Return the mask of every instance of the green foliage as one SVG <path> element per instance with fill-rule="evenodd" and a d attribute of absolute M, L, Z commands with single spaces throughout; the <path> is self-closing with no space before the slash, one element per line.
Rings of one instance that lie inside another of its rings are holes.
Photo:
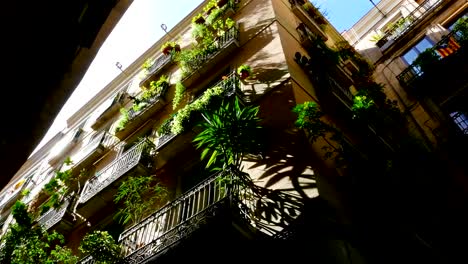
<path fill-rule="evenodd" d="M 223 9 L 218 8 L 214 8 L 211 13 L 208 15 L 206 19 L 206 23 L 209 25 L 213 25 L 213 23 L 217 21 L 223 14 Z"/>
<path fill-rule="evenodd" d="M 295 125 L 297 127 L 305 130 L 311 142 L 316 142 L 320 138 L 328 144 L 321 148 L 325 151 L 324 158 L 327 159 L 333 158 L 335 161 L 337 166 L 339 167 L 343 166 L 343 151 L 342 147 L 344 142 L 343 136 L 339 130 L 320 119 L 325 115 L 320 110 L 318 106 L 315 102 L 308 101 L 303 104 L 299 104 L 294 107 L 292 111 L 298 115 Z"/>
<path fill-rule="evenodd" d="M 123 206 L 119 210 L 116 216 L 122 224 L 141 222 L 140 221 L 145 217 L 154 211 L 156 206 L 162 202 L 167 196 L 167 189 L 155 181 L 155 179 L 151 176 L 141 176 L 137 177 L 130 177 L 121 184 L 114 198 L 114 203 L 123 203 Z"/>
<path fill-rule="evenodd" d="M 180 82 L 177 82 L 175 88 L 175 94 L 173 100 L 173 109 L 175 110 L 180 103 L 184 96 L 184 94 L 186 89 L 184 85 Z"/>
<path fill-rule="evenodd" d="M 230 18 L 225 18 L 227 19 L 219 19 L 212 23 L 212 27 L 216 30 L 216 34 L 217 36 L 221 36 L 225 34 L 224 33 L 234 26 L 235 26 L 235 21 Z"/>
<path fill-rule="evenodd" d="M 171 49 L 173 48 L 178 44 L 174 41 L 168 41 L 164 43 L 161 47 L 161 52 L 163 52 L 163 54 L 166 50 L 166 49 L 170 48 Z"/>
<path fill-rule="evenodd" d="M 86 255 L 91 255 L 96 262 L 100 264 L 106 264 L 117 263 L 119 260 L 120 250 L 120 246 L 107 231 L 94 231 L 86 235 L 80 243 L 79 250 Z"/>
<path fill-rule="evenodd" d="M 392 32 L 390 33 L 398 32 L 406 28 L 408 24 L 412 23 L 414 20 L 415 19 L 411 16 L 406 16 L 408 17 L 402 17 L 393 23 L 388 24 L 387 29 L 387 31 Z"/>
<path fill-rule="evenodd" d="M 199 113 L 204 110 L 207 110 L 209 106 L 213 104 L 216 98 L 221 98 L 221 96 L 224 92 L 224 89 L 220 87 L 215 87 L 208 89 L 204 92 L 202 96 L 190 104 L 187 105 L 183 108 L 178 111 L 174 117 L 171 128 L 171 132 L 176 135 L 177 135 L 185 131 L 188 126 L 192 120 L 195 113 Z"/>
<path fill-rule="evenodd" d="M 152 98 L 153 98 L 157 96 L 164 96 L 167 89 L 169 85 L 169 80 L 167 76 L 168 75 L 162 75 L 158 81 L 151 81 L 149 89 L 145 89 L 141 96 L 140 95 L 139 101 L 143 102 L 147 102 Z M 135 107 L 135 102 L 134 105 Z"/>
<path fill-rule="evenodd" d="M 440 59 L 440 58 L 434 50 L 430 48 L 431 49 L 427 49 L 420 53 L 416 59 L 414 60 L 413 64 L 418 66 L 420 67 L 422 71 L 427 71 L 431 66 L 432 65 Z"/>
<path fill-rule="evenodd" d="M 205 24 L 192 24 L 192 38 L 196 39 L 197 41 L 198 43 L 199 41 L 199 40 L 210 34 L 212 34 L 211 33 Z"/>
<path fill-rule="evenodd" d="M 117 122 L 117 126 L 115 128 L 115 132 L 118 132 L 124 129 L 127 124 L 128 124 L 129 120 L 129 114 L 127 109 L 123 108 L 121 108 L 120 111 L 121 114 Z"/>
<path fill-rule="evenodd" d="M 361 88 L 355 96 L 352 108 L 353 114 L 353 118 L 371 124 L 376 128 L 380 128 L 382 132 L 390 132 L 396 127 L 404 127 L 405 123 L 404 118 L 401 114 L 397 106 L 397 102 L 389 99 L 387 97 L 383 91 L 383 85 L 371 82 L 369 84 Z"/>
<path fill-rule="evenodd" d="M 204 20 L 204 17 L 202 13 L 200 13 L 196 15 L 192 18 L 192 23 L 195 24 L 201 24 L 205 21 Z M 199 23 L 196 23 L 199 21 L 203 21 L 203 22 Z"/>
<path fill-rule="evenodd" d="M 22 196 L 29 196 L 29 195 L 31 192 L 31 190 L 26 188 L 27 189 L 24 189 L 21 193 Z"/>
<path fill-rule="evenodd" d="M 58 208 L 64 203 L 65 197 L 69 194 L 72 184 L 77 180 L 72 178 L 72 169 L 61 171 L 56 171 L 54 176 L 48 183 L 44 185 L 43 189 L 46 194 L 50 196 L 47 202 L 40 206 L 40 213 L 41 215 L 51 208 Z M 63 164 L 69 166 L 73 164 L 73 163 L 69 157 L 67 157 Z"/>
<path fill-rule="evenodd" d="M 237 73 L 240 74 L 244 71 L 247 71 L 250 75 L 252 72 L 252 70 L 250 66 L 248 65 L 242 64 L 244 65 L 239 66 L 237 69 Z"/>
<path fill-rule="evenodd" d="M 330 62 L 334 64 L 332 65 L 337 65 L 339 61 L 340 57 L 340 53 L 338 51 L 331 48 L 320 38 L 316 38 L 313 42 L 314 42 L 314 47 L 316 54 L 320 57 L 316 58 L 320 61 Z"/>
<path fill-rule="evenodd" d="M 154 62 L 155 62 L 154 59 L 149 58 L 143 63 L 142 68 L 144 69 L 145 73 L 148 73 L 149 69 L 153 66 Z"/>
<path fill-rule="evenodd" d="M 292 111 L 298 115 L 297 119 L 295 122 L 296 127 L 306 130 L 312 142 L 315 142 L 319 137 L 323 137 L 328 132 L 330 132 L 330 126 L 321 120 L 324 115 L 319 109 L 317 103 L 309 101 L 303 104 L 299 104 L 294 107 Z"/>
<path fill-rule="evenodd" d="M 217 8 L 217 0 L 212 0 L 206 5 L 205 5 L 203 9 L 205 13 L 209 12 L 215 8 Z"/>
<path fill-rule="evenodd" d="M 24 263 L 62 263 L 67 264 L 76 263 L 78 259 L 72 253 L 70 249 L 63 247 L 64 239 L 61 234 L 54 232 L 50 233 L 38 226 L 33 226 L 32 217 L 28 214 L 26 205 L 18 200 L 12 208 L 12 214 L 16 222 L 10 225 L 8 230 L 1 238 L 1 242 L 4 246 L 0 250 L 0 262 L 17 264 Z"/>
<path fill-rule="evenodd" d="M 241 107 L 237 96 L 234 102 L 225 102 L 216 110 L 203 112 L 204 121 L 200 125 L 204 130 L 197 135 L 193 141 L 196 143 L 197 148 L 203 148 L 201 159 L 209 158 L 206 167 L 210 167 L 218 161 L 222 163 L 224 169 L 232 166 L 240 170 L 241 161 L 243 156 L 248 153 L 258 153 L 260 149 L 261 126 L 259 124 L 261 120 L 257 117 L 259 108 L 250 106 L 246 107 Z"/>
<path fill-rule="evenodd" d="M 375 42 L 377 42 L 381 40 L 385 35 L 384 33 L 379 32 L 377 33 L 376 33 L 370 37 L 370 41 Z"/>
<path fill-rule="evenodd" d="M 164 120 L 158 129 L 158 131 L 157 131 L 160 136 L 162 135 L 166 135 L 171 133 L 171 123 L 173 119 L 173 116 L 170 117 L 165 120 Z"/>
<path fill-rule="evenodd" d="M 465 44 L 468 40 L 468 17 L 463 17 L 459 19 L 458 19 L 455 24 L 453 28 L 453 31 L 457 32 L 457 35 L 459 35 L 461 42 L 465 42 Z"/>

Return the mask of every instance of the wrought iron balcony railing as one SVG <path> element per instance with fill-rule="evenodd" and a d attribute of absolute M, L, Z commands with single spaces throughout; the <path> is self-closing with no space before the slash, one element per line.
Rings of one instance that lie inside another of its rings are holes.
<path fill-rule="evenodd" d="M 81 148 L 73 155 L 71 155 L 71 160 L 72 160 L 74 164 L 78 164 L 85 159 L 93 152 L 99 148 L 101 146 L 104 148 L 109 148 L 115 145 L 118 141 L 118 139 L 105 131 L 102 131 L 88 142 L 85 146 Z"/>
<path fill-rule="evenodd" d="M 438 60 L 441 60 L 457 52 L 461 48 L 462 44 L 462 37 L 461 33 L 456 31 L 452 31 L 441 39 L 438 43 L 431 48 L 438 56 Z M 418 63 L 413 63 L 401 73 L 397 77 L 397 78 L 403 86 L 411 87 L 415 80 L 419 79 L 424 73 L 423 69 L 422 69 Z"/>
<path fill-rule="evenodd" d="M 320 13 L 317 8 L 315 8 L 312 4 L 307 1 L 301 0 L 289 0 L 291 7 L 292 11 L 304 24 L 307 28 L 309 32 L 313 33 L 314 37 L 319 37 L 323 40 L 326 41 L 328 38 L 326 34 L 320 25 L 323 25 L 327 23 L 323 16 Z"/>
<path fill-rule="evenodd" d="M 120 236 L 119 241 L 122 247 L 122 254 L 128 263 L 138 263 L 156 254 L 168 246 L 189 234 L 198 228 L 202 221 L 206 218 L 207 212 L 214 213 L 213 210 L 227 197 L 227 186 L 223 183 L 217 180 L 217 174 L 205 180 L 193 188 L 177 199 L 171 202 L 159 210 L 131 228 L 123 232 Z"/>
<path fill-rule="evenodd" d="M 146 100 L 147 105 L 138 110 L 136 110 L 132 108 L 128 110 L 128 114 L 129 120 L 135 119 L 135 118 L 143 113 L 147 109 L 161 100 L 161 96 L 162 95 L 158 94 Z"/>
<path fill-rule="evenodd" d="M 64 216 L 69 204 L 69 200 L 67 198 L 61 207 L 56 209 L 52 208 L 43 215 L 38 219 L 38 223 L 46 230 L 52 227 L 58 223 L 63 217 Z"/>
<path fill-rule="evenodd" d="M 167 66 L 173 61 L 172 56 L 173 55 L 162 55 L 157 58 L 154 62 L 147 70 L 145 78 L 140 82 L 140 86 L 142 86 L 154 75 L 158 73 Z"/>
<path fill-rule="evenodd" d="M 140 99 L 141 103 L 146 103 L 138 109 L 134 109 L 133 107 L 128 110 L 128 122 L 125 127 L 115 132 L 115 136 L 120 139 L 124 139 L 128 134 L 132 132 L 132 129 L 139 125 L 143 121 L 144 121 L 150 116 L 163 107 L 166 102 L 163 97 L 169 87 L 169 83 L 165 86 L 164 86 L 161 92 L 147 99 Z"/>
<path fill-rule="evenodd" d="M 22 191 L 25 185 L 26 187 L 31 179 L 32 178 L 27 178 L 10 187 L 8 191 L 4 192 L 5 193 L 1 196 L 3 200 L 0 200 L 0 211 L 4 208 L 9 208 L 16 200 L 20 198 Z"/>
<path fill-rule="evenodd" d="M 394 42 L 417 25 L 421 21 L 429 14 L 433 12 L 438 6 L 442 4 L 445 0 L 426 0 L 415 8 L 408 16 L 402 18 L 393 24 L 390 28 L 386 30 L 384 36 L 375 44 L 379 47 L 385 49 L 385 45 L 389 45 Z"/>
<path fill-rule="evenodd" d="M 339 84 L 336 80 L 330 77 L 327 77 L 329 85 L 330 89 L 331 87 L 331 92 L 341 101 L 350 108 L 353 104 L 353 96 L 349 89 L 345 88 Z"/>
<path fill-rule="evenodd" d="M 233 26 L 228 30 L 221 36 L 217 37 L 216 40 L 206 47 L 204 51 L 187 62 L 187 64 L 191 71 L 192 72 L 181 81 L 184 82 L 192 75 L 194 71 L 198 70 L 204 66 L 205 66 L 207 62 L 212 60 L 214 58 L 225 49 L 233 44 L 239 46 L 239 31 L 237 26 Z"/>
<path fill-rule="evenodd" d="M 330 93 L 334 95 L 335 97 L 349 108 L 351 108 L 353 101 L 353 96 L 349 88 L 343 86 L 335 77 L 338 77 L 335 75 L 331 76 L 330 72 L 320 71 L 317 70 L 317 64 L 314 64 L 315 62 L 305 56 L 303 56 L 300 52 L 296 52 L 294 59 L 299 65 L 307 74 L 310 80 L 318 83 L 320 87 L 328 88 Z M 341 67 L 339 64 L 337 67 Z"/>
<path fill-rule="evenodd" d="M 78 264 L 93 264 L 97 263 L 95 259 L 93 259 L 91 255 L 89 255 L 83 258 L 78 261 Z"/>
<path fill-rule="evenodd" d="M 131 148 L 126 152 L 100 171 L 94 176 L 89 179 L 85 184 L 78 203 L 85 203 L 95 195 L 111 184 L 133 168 L 137 166 L 142 159 L 143 159 L 145 155 L 151 155 L 148 153 L 148 144 L 152 145 L 152 143 L 146 140 L 143 140 Z"/>

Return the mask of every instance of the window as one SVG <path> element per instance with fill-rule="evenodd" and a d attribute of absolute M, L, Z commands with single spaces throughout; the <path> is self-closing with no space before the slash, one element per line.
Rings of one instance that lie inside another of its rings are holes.
<path fill-rule="evenodd" d="M 460 16 L 453 20 L 444 27 L 448 28 L 451 32 L 452 31 L 457 22 L 458 21 L 462 19 L 464 19 L 468 18 L 468 11 L 467 11 Z"/>
<path fill-rule="evenodd" d="M 408 65 L 412 64 L 414 61 L 419 55 L 420 54 L 427 49 L 431 48 L 434 44 L 426 37 L 423 38 L 423 39 L 419 41 L 416 45 L 411 48 L 402 56 L 405 61 Z"/>
<path fill-rule="evenodd" d="M 468 135 L 468 117 L 465 113 L 457 111 L 453 112 L 450 115 L 455 123 L 461 130 L 463 134 Z"/>

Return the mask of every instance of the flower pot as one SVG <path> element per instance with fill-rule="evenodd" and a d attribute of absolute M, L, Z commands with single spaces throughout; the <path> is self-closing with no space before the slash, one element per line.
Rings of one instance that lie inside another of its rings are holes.
<path fill-rule="evenodd" d="M 202 17 L 200 17 L 198 18 L 194 21 L 196 24 L 204 24 L 205 23 L 205 19 Z"/>
<path fill-rule="evenodd" d="M 214 6 L 209 9 L 207 10 L 206 11 L 205 13 L 207 16 L 211 14 L 211 12 L 217 7 Z"/>
<path fill-rule="evenodd" d="M 162 50 L 162 51 L 164 55 L 169 55 L 173 48 L 172 46 L 168 46 L 166 47 Z"/>
<path fill-rule="evenodd" d="M 247 70 L 242 70 L 240 73 L 240 79 L 244 80 L 245 79 L 248 77 L 249 77 L 250 74 L 249 73 Z"/>
<path fill-rule="evenodd" d="M 220 9 L 222 7 L 228 3 L 228 0 L 219 0 L 217 1 L 217 5 Z"/>
<path fill-rule="evenodd" d="M 176 51 L 174 52 L 180 52 L 181 50 L 180 46 L 181 45 L 177 44 L 172 48 Z"/>

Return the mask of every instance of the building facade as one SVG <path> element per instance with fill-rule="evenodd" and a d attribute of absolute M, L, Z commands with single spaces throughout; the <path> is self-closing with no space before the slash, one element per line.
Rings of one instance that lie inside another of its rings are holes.
<path fill-rule="evenodd" d="M 397 101 L 399 106 L 411 125 L 412 133 L 420 136 L 428 147 L 434 150 L 450 168 L 442 174 L 437 187 L 431 189 L 439 194 L 437 201 L 430 202 L 428 196 L 422 195 L 427 203 L 433 203 L 429 208 L 421 209 L 420 215 L 426 215 L 414 221 L 414 233 L 418 233 L 416 240 L 421 240 L 431 254 L 435 252 L 432 262 L 452 262 L 463 257 L 460 250 L 465 244 L 457 241 L 457 237 L 467 233 L 462 222 L 466 221 L 467 189 L 466 145 L 467 141 L 467 66 L 466 39 L 468 35 L 467 26 L 467 1 L 439 1 L 435 0 L 417 1 L 403 0 L 401 1 L 381 1 L 352 27 L 342 35 L 364 56 L 373 63 L 375 69 L 374 76 L 376 80 L 384 85 L 385 92 L 389 98 Z"/>
<path fill-rule="evenodd" d="M 309 258 L 319 262 L 366 263 L 366 259 L 373 260 L 374 236 L 361 228 L 368 222 L 359 220 L 373 211 L 371 206 L 362 201 L 380 201 L 379 188 L 368 188 L 373 184 L 382 184 L 386 178 L 375 177 L 369 172 L 359 179 L 350 167 L 339 165 L 340 158 L 349 154 L 369 171 L 375 160 L 353 146 L 361 144 L 367 150 L 381 150 L 391 156 L 398 140 L 380 127 L 355 122 L 353 111 L 356 98 L 362 86 L 373 84 L 369 76 L 370 66 L 329 23 L 319 10 L 307 1 L 293 0 L 271 0 L 227 1 L 205 1 L 171 30 L 68 120 L 68 127 L 32 156 L 15 175 L 0 196 L 4 234 L 12 221 L 11 209 L 16 200 L 22 200 L 36 216 L 36 223 L 49 230 L 55 230 L 65 235 L 66 245 L 81 257 L 80 263 L 93 263 L 93 258 L 80 253 L 78 248 L 85 235 L 96 230 L 107 230 L 121 245 L 121 257 L 131 263 L 190 261 L 218 262 L 223 257 L 232 260 L 281 261 Z M 201 129 L 193 122 L 201 119 L 200 113 L 218 99 L 228 100 L 237 96 L 243 105 L 259 105 L 264 149 L 259 154 L 244 157 L 242 168 L 262 191 L 260 196 L 251 195 L 248 189 L 242 196 L 219 180 L 219 175 L 207 170 L 205 160 L 200 160 L 201 152 L 192 141 Z M 115 216 L 122 204 L 114 201 L 121 183 L 138 176 L 149 176 L 167 189 L 167 197 L 152 206 L 142 218 L 123 224 Z M 296 127 L 297 114 L 292 111 L 295 105 L 314 101 L 320 108 L 320 131 L 315 136 Z M 67 174 L 58 189 L 58 199 L 43 189 L 62 173 Z M 413 132 L 431 143 L 429 134 L 415 121 Z M 247 78 L 240 70 L 244 64 L 252 69 Z M 379 76 L 378 58 L 369 57 L 377 66 L 377 81 Z M 341 136 L 339 140 L 328 137 L 330 133 Z M 378 238 L 379 243 L 388 239 L 386 234 Z M 44 208 L 53 198 L 59 202 Z M 356 228 L 349 228 L 350 223 L 358 223 Z"/>

